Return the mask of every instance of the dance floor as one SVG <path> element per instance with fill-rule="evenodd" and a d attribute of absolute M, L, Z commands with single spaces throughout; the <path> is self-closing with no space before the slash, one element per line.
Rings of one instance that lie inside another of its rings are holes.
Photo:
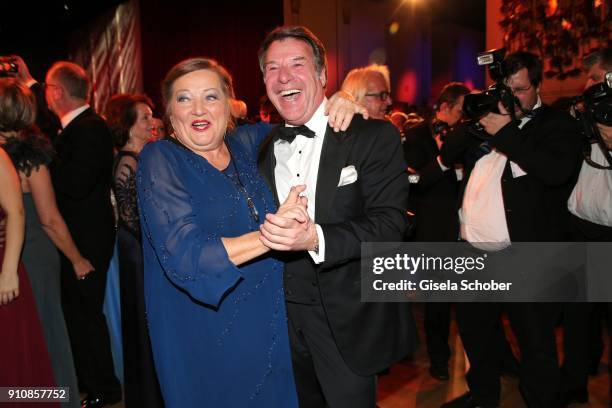
<path fill-rule="evenodd" d="M 402 361 L 392 367 L 389 374 L 382 376 L 379 380 L 378 397 L 378 408 L 437 408 L 443 403 L 463 394 L 467 389 L 465 378 L 466 362 L 462 345 L 454 321 L 451 328 L 451 336 L 450 343 L 452 355 L 449 366 L 450 380 L 443 382 L 433 379 L 428 372 L 429 365 L 427 356 L 424 346 L 425 342 L 423 329 L 422 308 L 417 306 L 415 311 L 421 343 L 421 347 L 413 358 Z M 610 391 L 611 383 L 608 371 L 608 340 L 604 352 L 604 360 L 600 364 L 598 375 L 589 378 L 589 388 L 590 404 L 575 404 L 571 407 L 611 407 Z M 502 377 L 502 387 L 501 408 L 526 408 L 519 391 L 517 378 Z M 562 335 L 558 333 L 558 347 L 562 350 Z M 510 333 L 511 342 L 517 355 L 516 342 Z M 506 331 L 508 332 L 507 322 Z"/>
<path fill-rule="evenodd" d="M 389 374 L 380 377 L 378 391 L 379 395 L 378 402 L 378 408 L 436 408 L 446 401 L 462 394 L 467 390 L 465 378 L 466 362 L 460 338 L 457 334 L 456 326 L 453 321 L 450 343 L 452 355 L 449 367 L 451 377 L 449 381 L 442 382 L 434 379 L 428 374 L 428 361 L 425 348 L 422 313 L 422 307 L 416 306 L 415 313 L 421 339 L 421 346 L 416 354 L 412 358 L 402 361 L 391 367 Z M 598 375 L 590 377 L 589 385 L 590 403 L 572 405 L 572 407 L 611 407 L 610 388 L 610 377 L 608 373 L 608 341 L 606 341 L 606 349 L 604 353 L 604 360 L 600 364 Z M 526 407 L 520 395 L 517 378 L 502 377 L 502 408 L 522 408 Z M 111 408 L 123 408 L 124 404 L 118 403 Z M 562 347 L 562 339 L 559 334 L 559 346 Z M 510 334 L 514 348 L 516 343 Z"/>

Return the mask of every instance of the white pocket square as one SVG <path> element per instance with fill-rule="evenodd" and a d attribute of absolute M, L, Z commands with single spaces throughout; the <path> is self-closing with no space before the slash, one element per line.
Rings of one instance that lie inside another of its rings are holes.
<path fill-rule="evenodd" d="M 355 182 L 358 178 L 358 174 L 356 168 L 352 165 L 350 165 L 342 169 L 339 182 L 338 187 L 344 186 Z"/>

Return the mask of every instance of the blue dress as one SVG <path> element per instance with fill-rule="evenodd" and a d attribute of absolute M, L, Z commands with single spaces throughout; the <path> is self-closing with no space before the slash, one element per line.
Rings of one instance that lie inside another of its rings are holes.
<path fill-rule="evenodd" d="M 255 158 L 258 138 L 243 137 L 245 143 L 229 136 L 227 142 L 233 157 L 227 169 L 222 172 L 211 166 L 206 160 L 172 141 L 164 140 L 147 145 L 141 152 L 137 183 L 143 242 L 146 305 L 154 358 L 166 407 L 298 407 L 291 363 L 282 280 L 283 264 L 266 255 L 238 267 L 231 263 L 220 237 L 235 237 L 258 229 L 266 214 L 275 212 L 274 198 L 258 173 Z M 259 213 L 260 221 L 256 220 L 239 185 L 243 185 Z"/>

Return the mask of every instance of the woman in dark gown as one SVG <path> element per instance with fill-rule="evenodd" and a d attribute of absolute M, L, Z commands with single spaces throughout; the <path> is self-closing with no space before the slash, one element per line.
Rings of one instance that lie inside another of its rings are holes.
<path fill-rule="evenodd" d="M 3 79 L 0 83 L 0 106 L 9 101 L 13 110 L 20 112 L 18 120 L 11 120 L 8 116 L 0 119 L 0 127 L 12 131 L 0 130 L 0 143 L 7 152 L 19 173 L 26 217 L 26 235 L 22 257 L 32 288 L 41 322 L 57 385 L 69 388 L 75 395 L 78 391 L 77 381 L 69 339 L 61 304 L 60 283 L 60 265 L 58 247 L 71 261 L 75 271 L 75 279 L 86 276 L 94 268 L 79 252 L 57 207 L 47 164 L 51 161 L 51 148 L 47 140 L 26 118 L 33 119 L 36 107 L 29 89 L 15 80 Z M 62 405 L 67 408 L 80 406 L 78 398 L 73 398 L 71 402 Z"/>
<path fill-rule="evenodd" d="M 106 118 L 118 152 L 115 158 L 113 177 L 113 190 L 117 204 L 118 220 L 117 243 L 118 247 L 121 313 L 124 371 L 124 399 L 126 407 L 164 407 L 153 361 L 145 314 L 142 249 L 139 217 L 138 213 L 135 176 L 137 171 L 139 154 L 144 146 L 152 137 L 155 124 L 152 115 L 152 102 L 144 95 L 120 94 L 112 97 L 107 106 Z"/>
<path fill-rule="evenodd" d="M 28 277 L 19 261 L 24 235 L 24 213 L 19 180 L 17 174 L 4 150 L 0 148 L 0 385 L 4 387 L 50 387 L 55 386 L 51 365 Z M 3 403 L 2 407 L 59 407 L 58 403 L 21 403 Z"/>

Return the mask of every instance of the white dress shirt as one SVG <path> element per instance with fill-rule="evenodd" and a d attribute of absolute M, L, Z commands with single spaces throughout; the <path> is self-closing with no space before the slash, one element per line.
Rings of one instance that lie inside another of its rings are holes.
<path fill-rule="evenodd" d="M 65 129 L 71 121 L 75 119 L 76 117 L 89 108 L 90 108 L 90 105 L 86 104 L 69 112 L 64 115 L 60 118 L 62 129 Z"/>
<path fill-rule="evenodd" d="M 598 169 L 593 167 L 584 161 L 582 165 L 577 183 L 568 201 L 568 207 L 569 211 L 578 217 L 596 224 L 612 227 L 612 170 Z M 609 165 L 599 145 L 593 143 L 591 154 L 591 160 L 598 164 L 605 165 Z M 612 152 L 608 151 L 604 154 L 612 155 Z"/>
<path fill-rule="evenodd" d="M 484 156 L 477 161 L 468 181 L 464 195 L 462 206 L 459 212 L 461 237 L 471 243 L 495 243 L 499 245 L 484 247 L 481 249 L 502 249 L 510 244 L 510 239 L 502 193 L 501 179 L 508 159 L 506 155 L 493 148 L 490 153 Z M 510 165 L 513 177 L 517 178 L 527 174 L 519 165 L 511 161 Z M 519 129 L 523 127 L 531 118 L 526 116 L 521 119 Z M 539 95 L 537 102 L 533 109 L 539 108 L 542 104 Z"/>
<path fill-rule="evenodd" d="M 291 143 L 281 139 L 277 140 L 274 145 L 274 151 L 276 162 L 274 173 L 278 198 L 281 204 L 285 201 L 292 186 L 305 184 L 307 188 L 302 195 L 308 197 L 308 204 L 307 211 L 310 218 L 315 222 L 315 202 L 318 173 L 321 152 L 328 121 L 328 117 L 324 113 L 325 99 L 305 125 L 315 133 L 315 137 L 311 138 L 298 134 Z M 325 239 L 321 228 L 317 223 L 316 228 L 319 244 L 318 254 L 313 251 L 308 251 L 315 263 L 322 263 L 325 259 Z"/>

